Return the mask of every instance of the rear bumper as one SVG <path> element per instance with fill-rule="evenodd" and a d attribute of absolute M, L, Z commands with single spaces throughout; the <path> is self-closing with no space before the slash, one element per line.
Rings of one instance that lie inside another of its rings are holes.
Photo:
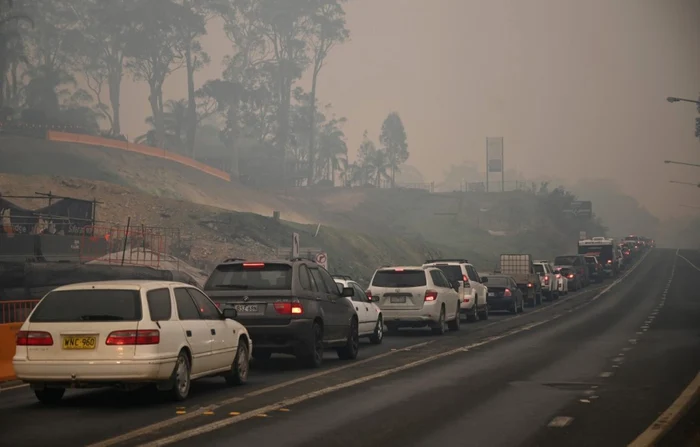
<path fill-rule="evenodd" d="M 255 351 L 259 352 L 263 351 L 285 353 L 293 353 L 297 351 L 312 346 L 312 320 L 308 319 L 301 319 L 299 320 L 292 320 L 287 324 L 282 326 L 266 325 L 256 325 L 251 322 L 242 322 L 245 326 L 252 340 L 254 340 Z"/>
<path fill-rule="evenodd" d="M 386 324 L 402 327 L 419 327 L 438 322 L 440 313 L 439 307 L 435 306 L 435 309 L 425 308 L 418 310 L 382 310 L 383 319 Z"/>
<path fill-rule="evenodd" d="M 17 378 L 26 382 L 106 383 L 137 382 L 154 382 L 170 378 L 175 366 L 176 358 L 168 359 L 143 361 L 135 360 L 106 361 L 35 361 L 23 359 L 13 359 L 13 365 Z"/>
<path fill-rule="evenodd" d="M 511 310 L 513 307 L 515 299 L 514 297 L 488 297 L 487 302 L 489 310 L 497 311 L 506 310 Z"/>

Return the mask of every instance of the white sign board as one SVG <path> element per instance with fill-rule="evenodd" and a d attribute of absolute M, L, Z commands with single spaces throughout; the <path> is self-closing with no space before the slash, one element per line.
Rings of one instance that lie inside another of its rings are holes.
<path fill-rule="evenodd" d="M 299 257 L 300 249 L 300 237 L 298 233 L 293 233 L 292 249 L 291 253 L 291 257 L 292 259 L 297 258 Z"/>
<path fill-rule="evenodd" d="M 315 257 L 315 262 L 320 265 L 324 267 L 327 271 L 328 267 L 328 263 L 327 254 L 324 252 L 319 252 Z"/>

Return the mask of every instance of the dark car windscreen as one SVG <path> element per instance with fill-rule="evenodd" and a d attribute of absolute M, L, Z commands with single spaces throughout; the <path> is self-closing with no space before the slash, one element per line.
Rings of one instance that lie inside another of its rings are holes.
<path fill-rule="evenodd" d="M 409 270 L 405 271 L 381 270 L 376 272 L 371 285 L 377 287 L 398 288 L 419 287 L 427 285 L 425 270 Z"/>
<path fill-rule="evenodd" d="M 464 279 L 462 271 L 460 266 L 448 265 L 436 265 L 436 267 L 440 269 L 450 282 L 451 283 L 458 281 L 463 281 Z"/>
<path fill-rule="evenodd" d="M 140 293 L 136 290 L 88 289 L 84 290 L 68 290 L 51 292 L 44 297 L 30 317 L 30 322 L 64 322 L 113 321 L 141 321 L 142 315 Z"/>
<path fill-rule="evenodd" d="M 534 264 L 533 266 L 536 273 L 540 274 L 544 274 L 545 273 L 544 266 L 540 264 Z"/>
<path fill-rule="evenodd" d="M 574 256 L 557 256 L 554 261 L 555 265 L 574 265 L 575 261 L 578 258 Z"/>
<path fill-rule="evenodd" d="M 510 283 L 506 277 L 494 276 L 488 276 L 488 282 L 485 284 L 490 288 L 508 288 L 510 285 Z"/>
<path fill-rule="evenodd" d="M 206 283 L 205 289 L 227 289 L 250 290 L 291 290 L 292 284 L 292 266 L 288 264 L 272 263 L 239 263 L 237 264 L 227 264 L 219 265 L 212 273 Z"/>

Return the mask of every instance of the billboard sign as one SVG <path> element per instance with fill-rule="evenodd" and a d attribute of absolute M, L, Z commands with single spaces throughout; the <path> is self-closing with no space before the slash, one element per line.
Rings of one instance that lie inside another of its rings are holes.
<path fill-rule="evenodd" d="M 488 172 L 499 173 L 503 173 L 503 137 L 487 137 L 487 168 Z"/>
<path fill-rule="evenodd" d="M 580 218 L 590 218 L 592 215 L 592 201 L 572 201 L 569 208 L 564 210 L 564 213 L 573 217 Z"/>

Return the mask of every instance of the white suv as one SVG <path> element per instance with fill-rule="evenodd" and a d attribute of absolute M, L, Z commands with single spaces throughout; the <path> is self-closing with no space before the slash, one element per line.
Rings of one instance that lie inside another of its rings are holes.
<path fill-rule="evenodd" d="M 551 264 L 545 260 L 537 260 L 533 262 L 534 269 L 540 277 L 540 281 L 542 286 L 542 293 L 546 300 L 559 299 L 559 293 L 558 280 Z"/>
<path fill-rule="evenodd" d="M 473 265 L 466 260 L 446 259 L 436 259 L 434 260 L 427 260 L 423 267 L 434 267 L 440 269 L 451 282 L 457 281 L 460 285 L 458 291 L 461 303 L 460 308 L 460 312 L 465 315 L 469 321 L 488 320 L 489 314 L 487 301 L 488 289 L 486 285 L 487 279 L 482 280 Z"/>
<path fill-rule="evenodd" d="M 342 288 L 349 288 L 353 289 L 353 295 L 345 298 L 353 305 L 358 317 L 359 328 L 358 326 L 359 337 L 368 337 L 372 344 L 381 344 L 383 339 L 384 326 L 382 313 L 380 308 L 368 297 L 366 293 L 358 283 L 346 276 L 338 276 L 333 276 L 334 281 Z"/>
<path fill-rule="evenodd" d="M 422 327 L 429 326 L 435 335 L 442 335 L 449 329 L 455 331 L 460 329 L 460 296 L 456 290 L 457 284 L 451 284 L 442 271 L 436 268 L 415 267 L 384 267 L 375 271 L 366 295 L 381 309 L 385 324 L 390 333 L 402 327 Z"/>

